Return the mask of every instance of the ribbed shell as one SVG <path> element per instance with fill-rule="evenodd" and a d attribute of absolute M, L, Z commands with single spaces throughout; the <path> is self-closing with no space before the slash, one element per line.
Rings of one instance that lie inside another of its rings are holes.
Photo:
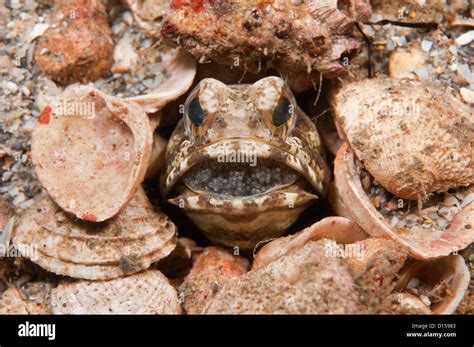
<path fill-rule="evenodd" d="M 434 82 L 429 85 L 412 81 L 398 81 L 383 77 L 346 84 L 332 97 L 332 105 L 339 123 L 357 157 L 361 160 L 368 171 L 385 188 L 398 197 L 416 200 L 424 197 L 430 193 L 444 191 L 450 188 L 474 184 L 474 118 L 472 110 L 455 95 L 453 90 Z"/>
<path fill-rule="evenodd" d="M 153 263 L 167 256 L 176 247 L 176 227 L 163 213 L 156 211 L 146 197 L 145 193 L 141 187 L 135 196 L 127 205 L 123 211 L 109 221 L 104 223 L 84 222 L 76 219 L 63 211 L 48 198 L 41 200 L 24 213 L 14 232 L 13 240 L 14 246 L 29 246 L 37 252 L 23 255 L 47 270 L 55 273 L 72 277 L 93 280 L 110 279 L 127 275 L 146 269 Z"/>

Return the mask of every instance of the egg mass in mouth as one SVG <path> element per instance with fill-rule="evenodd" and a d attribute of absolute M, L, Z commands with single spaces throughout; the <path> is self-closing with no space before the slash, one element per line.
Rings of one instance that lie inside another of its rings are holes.
<path fill-rule="evenodd" d="M 217 159 L 205 161 L 195 166 L 187 173 L 183 179 L 185 185 L 192 190 L 197 191 L 202 191 L 225 196 L 240 197 L 258 195 L 269 191 L 277 187 L 289 186 L 296 182 L 300 175 L 289 167 L 272 159 L 260 158 L 255 157 L 253 161 L 236 163 L 232 162 L 219 162 Z"/>

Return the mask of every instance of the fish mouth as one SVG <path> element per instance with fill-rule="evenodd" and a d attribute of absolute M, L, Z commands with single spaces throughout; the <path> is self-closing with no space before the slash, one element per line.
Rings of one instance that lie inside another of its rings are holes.
<path fill-rule="evenodd" d="M 253 139 L 225 139 L 199 148 L 184 156 L 183 159 L 162 176 L 162 193 L 165 198 L 171 194 L 175 195 L 184 187 L 189 191 L 198 193 L 214 195 L 220 198 L 252 197 L 283 189 L 294 192 L 290 187 L 295 186 L 308 192 L 314 192 L 319 196 L 325 196 L 325 188 L 319 178 L 321 174 L 318 167 L 313 167 L 306 158 L 288 152 L 269 143 Z"/>
<path fill-rule="evenodd" d="M 195 166 L 185 174 L 181 181 L 188 188 L 193 191 L 207 193 L 224 197 L 246 197 L 259 195 L 293 185 L 301 176 L 298 172 L 281 163 L 271 159 L 254 156 L 238 157 L 234 156 L 225 161 L 219 160 L 219 158 L 205 161 Z M 239 159 L 239 162 L 232 162 Z"/>
<path fill-rule="evenodd" d="M 176 186 L 174 198 L 167 200 L 171 203 L 192 211 L 205 210 L 211 210 L 215 212 L 220 209 L 222 213 L 255 212 L 304 206 L 319 197 L 311 193 L 312 189 L 311 184 L 296 171 L 280 162 L 271 159 L 257 158 L 248 162 L 223 162 L 216 159 L 210 159 L 202 162 L 195 166 L 185 174 Z"/>

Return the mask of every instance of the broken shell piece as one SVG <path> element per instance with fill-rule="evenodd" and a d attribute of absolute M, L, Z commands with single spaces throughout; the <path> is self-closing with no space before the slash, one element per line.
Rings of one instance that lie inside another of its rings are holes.
<path fill-rule="evenodd" d="M 185 279 L 179 290 L 183 303 L 183 307 L 188 314 L 198 314 L 202 313 L 203 309 L 229 279 L 240 276 L 248 272 L 249 266 L 248 260 L 242 257 L 233 255 L 221 248 L 215 247 L 207 247 L 196 259 L 190 272 Z"/>
<path fill-rule="evenodd" d="M 21 288 L 11 287 L 2 294 L 0 302 L 0 314 L 51 314 L 52 312 L 50 302 L 51 284 L 42 282 L 32 282 Z"/>
<path fill-rule="evenodd" d="M 472 121 L 472 111 L 460 99 L 454 91 L 434 82 L 429 85 L 421 82 L 397 80 L 384 77 L 380 77 L 346 84 L 333 96 L 331 102 L 337 120 L 342 129 L 349 144 L 358 159 L 363 162 L 366 169 L 383 187 L 398 197 L 415 200 L 422 199 L 431 193 L 474 184 L 473 148 L 474 144 L 474 127 Z"/>
<path fill-rule="evenodd" d="M 347 244 L 366 239 L 370 236 L 362 230 L 357 224 L 346 218 L 342 217 L 328 217 L 293 235 L 276 239 L 262 247 L 256 255 L 253 262 L 252 269 L 255 270 L 262 268 L 285 255 L 290 254 L 299 249 L 310 240 L 314 240 L 329 239 L 334 241 L 339 244 Z"/>
<path fill-rule="evenodd" d="M 431 304 L 430 307 L 432 312 L 436 314 L 453 314 L 462 300 L 470 282 L 470 275 L 469 270 L 463 258 L 458 255 L 452 255 L 444 258 L 429 262 L 416 261 L 406 267 L 402 272 L 396 286 L 395 291 L 405 292 L 414 278 L 418 280 L 415 287 L 419 296 L 427 296 Z"/>
<path fill-rule="evenodd" d="M 153 263 L 167 256 L 176 247 L 176 228 L 163 213 L 157 212 L 147 199 L 144 192 L 141 188 L 136 195 L 119 215 L 104 223 L 93 223 L 76 220 L 63 211 L 48 198 L 42 200 L 25 212 L 14 232 L 13 243 L 21 249 L 33 249 L 33 253 L 23 254 L 34 262 L 51 272 L 72 277 L 96 280 L 114 278 L 138 272 L 149 267 Z"/>
<path fill-rule="evenodd" d="M 446 256 L 454 251 L 463 249 L 474 241 L 474 233 L 471 226 L 474 225 L 474 202 L 468 203 L 456 215 L 449 225 L 435 230 L 420 231 L 416 227 L 399 232 L 390 223 L 375 207 L 362 186 L 359 172 L 356 166 L 353 153 L 345 144 L 338 152 L 335 162 L 335 181 L 344 205 L 347 206 L 352 219 L 368 233 L 374 237 L 383 237 L 393 239 L 407 248 L 411 256 L 417 259 L 432 259 Z"/>
<path fill-rule="evenodd" d="M 330 313 L 338 314 L 351 313 L 361 313 L 363 308 L 359 301 L 355 284 L 349 272 L 339 257 L 328 257 L 324 256 L 326 240 L 319 241 L 309 241 L 300 249 L 291 254 L 278 259 L 263 268 L 251 271 L 238 277 L 229 279 L 206 307 L 203 313 L 216 314 L 305 314 Z"/>
<path fill-rule="evenodd" d="M 464 102 L 471 105 L 474 104 L 474 91 L 470 89 L 464 88 L 460 88 L 460 94 Z"/>
<path fill-rule="evenodd" d="M 169 76 L 156 90 L 152 91 L 145 95 L 132 97 L 125 99 L 138 103 L 148 113 L 152 113 L 156 112 L 162 108 L 168 103 L 176 99 L 187 91 L 192 84 L 196 73 L 196 62 L 192 55 L 183 50 L 164 46 L 162 48 L 162 62 L 164 69 L 164 74 Z"/>
<path fill-rule="evenodd" d="M 407 77 L 417 69 L 423 66 L 425 59 L 422 51 L 417 47 L 412 47 L 408 50 L 398 49 L 391 54 L 389 60 L 388 65 L 389 75 L 393 78 L 403 78 Z"/>
<path fill-rule="evenodd" d="M 127 4 L 131 10 L 135 19 L 140 27 L 148 34 L 155 38 L 160 38 L 161 23 L 165 15 L 169 10 L 169 6 L 170 0 L 126 0 Z"/>
<path fill-rule="evenodd" d="M 413 295 L 406 293 L 393 293 L 384 299 L 382 303 L 379 308 L 379 312 L 382 314 L 418 314 L 432 314 L 431 310 L 417 297 Z"/>
<path fill-rule="evenodd" d="M 33 41 L 37 38 L 43 35 L 46 30 L 48 29 L 49 25 L 48 23 L 37 23 L 33 28 L 28 35 L 27 40 L 28 42 L 32 42 Z"/>
<path fill-rule="evenodd" d="M 52 290 L 51 297 L 52 310 L 54 314 L 165 314 L 180 314 L 181 310 L 176 291 L 170 284 L 167 278 L 157 270 L 150 270 L 127 277 L 106 281 L 93 282 L 87 281 L 68 282 L 62 283 Z"/>
<path fill-rule="evenodd" d="M 108 74 L 113 63 L 114 44 L 112 38 L 112 33 L 108 23 L 107 13 L 103 4 L 95 0 L 69 0 L 67 1 L 57 1 L 50 17 L 52 22 L 48 29 L 41 35 L 34 52 L 34 58 L 38 65 L 39 69 L 52 79 L 62 84 L 67 84 L 75 82 L 83 82 L 94 81 Z"/>
<path fill-rule="evenodd" d="M 47 106 L 41 114 L 32 136 L 32 156 L 39 179 L 50 195 L 63 209 L 84 220 L 99 222 L 110 218 L 118 213 L 134 195 L 143 179 L 149 162 L 152 146 L 152 132 L 146 113 L 136 105 L 105 94 L 92 87 L 79 86 L 68 90 L 51 105 Z"/>

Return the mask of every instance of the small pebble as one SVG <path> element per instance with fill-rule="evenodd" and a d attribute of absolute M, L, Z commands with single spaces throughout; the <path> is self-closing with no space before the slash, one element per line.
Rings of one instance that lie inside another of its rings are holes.
<path fill-rule="evenodd" d="M 9 180 L 12 176 L 13 173 L 11 171 L 7 171 L 3 173 L 2 177 L 2 181 L 5 182 Z"/>
<path fill-rule="evenodd" d="M 414 222 L 418 220 L 420 218 L 417 215 L 413 214 L 409 214 L 405 216 L 405 218 L 407 221 Z"/>
<path fill-rule="evenodd" d="M 19 89 L 19 88 L 14 82 L 8 81 L 6 84 L 7 89 L 11 92 L 14 93 L 18 91 Z"/>
<path fill-rule="evenodd" d="M 29 97 L 31 94 L 30 90 L 25 86 L 23 84 L 21 87 L 20 85 L 20 90 L 24 96 Z"/>
<path fill-rule="evenodd" d="M 409 283 L 407 285 L 407 289 L 413 289 L 417 287 L 418 287 L 418 286 L 420 282 L 420 280 L 418 278 L 414 277 L 411 279 L 410 279 Z"/>
<path fill-rule="evenodd" d="M 34 199 L 30 199 L 28 200 L 27 200 L 22 203 L 18 206 L 19 208 L 24 209 L 28 208 L 34 204 Z"/>
<path fill-rule="evenodd" d="M 429 298 L 427 296 L 423 295 L 422 296 L 421 294 L 420 299 L 425 305 L 429 307 L 430 305 L 431 307 L 431 302 Z"/>
<path fill-rule="evenodd" d="M 427 40 L 423 40 L 421 44 L 421 49 L 425 52 L 429 52 L 431 49 L 433 44 L 432 41 Z"/>
<path fill-rule="evenodd" d="M 23 202 L 27 199 L 25 195 L 22 193 L 21 193 L 16 196 L 15 197 L 12 202 L 14 206 L 17 206 Z"/>
<path fill-rule="evenodd" d="M 471 90 L 463 87 L 461 88 L 460 89 L 460 94 L 463 101 L 468 104 L 474 104 L 474 91 Z"/>
<path fill-rule="evenodd" d="M 451 195 L 447 195 L 444 200 L 443 202 L 445 206 L 452 207 L 450 206 L 455 206 L 459 204 L 458 200 L 453 196 Z"/>
<path fill-rule="evenodd" d="M 456 69 L 460 76 L 465 79 L 468 83 L 473 84 L 474 82 L 474 75 L 467 64 L 459 64 L 461 65 L 456 65 Z"/>

